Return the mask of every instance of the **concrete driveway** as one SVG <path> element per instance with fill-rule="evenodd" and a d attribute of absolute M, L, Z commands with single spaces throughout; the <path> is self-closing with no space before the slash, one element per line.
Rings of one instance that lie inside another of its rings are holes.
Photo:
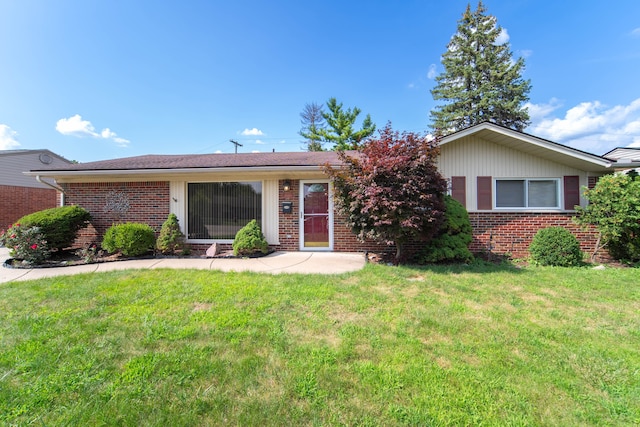
<path fill-rule="evenodd" d="M 357 271 L 365 266 L 365 255 L 361 253 L 313 252 L 276 252 L 264 257 L 247 259 L 221 258 L 157 258 L 109 262 L 63 267 L 47 268 L 17 269 L 4 267 L 4 261 L 9 258 L 8 248 L 0 248 L 0 282 L 37 279 L 41 278 L 82 273 L 91 273 L 130 269 L 174 268 L 181 269 L 198 269 L 242 272 L 247 271 L 275 274 L 284 273 L 303 273 L 336 274 Z"/>

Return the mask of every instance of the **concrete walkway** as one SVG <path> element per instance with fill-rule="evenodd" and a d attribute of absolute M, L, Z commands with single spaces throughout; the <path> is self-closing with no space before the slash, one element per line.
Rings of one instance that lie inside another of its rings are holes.
<path fill-rule="evenodd" d="M 22 269 L 5 268 L 3 264 L 6 259 L 10 258 L 6 248 L 0 248 L 0 283 L 12 281 L 29 280 L 71 274 L 104 272 L 116 270 L 169 268 L 182 269 L 198 269 L 242 272 L 247 271 L 275 274 L 282 273 L 305 273 L 336 274 L 357 271 L 365 266 L 365 254 L 326 252 L 276 252 L 264 257 L 248 259 L 216 258 L 158 258 L 98 263 L 65 267 Z"/>

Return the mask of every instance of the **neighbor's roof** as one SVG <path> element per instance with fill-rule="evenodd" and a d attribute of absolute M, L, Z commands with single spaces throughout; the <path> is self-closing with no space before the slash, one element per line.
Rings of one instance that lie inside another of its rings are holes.
<path fill-rule="evenodd" d="M 615 160 L 619 162 L 622 161 L 640 162 L 640 148 L 634 147 L 618 147 L 604 154 L 603 157 Z"/>

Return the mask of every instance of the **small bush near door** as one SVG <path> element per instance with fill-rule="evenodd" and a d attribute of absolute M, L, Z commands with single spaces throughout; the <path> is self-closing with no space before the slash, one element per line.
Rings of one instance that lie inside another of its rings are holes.
<path fill-rule="evenodd" d="M 125 256 L 137 256 L 145 254 L 152 250 L 155 245 L 155 234 L 152 228 L 148 224 L 134 223 L 125 223 L 111 226 L 105 233 L 102 244 L 103 249 L 111 253 L 119 252 Z"/>
<path fill-rule="evenodd" d="M 243 255 L 252 255 L 260 253 L 267 254 L 269 250 L 268 244 L 256 220 L 255 219 L 251 221 L 244 227 L 238 231 L 232 245 L 234 256 Z"/>
<path fill-rule="evenodd" d="M 529 248 L 532 260 L 535 264 L 545 266 L 560 266 L 567 267 L 580 265 L 583 259 L 583 255 L 578 241 L 576 237 L 563 227 L 550 227 L 539 230 L 535 235 Z"/>
<path fill-rule="evenodd" d="M 162 225 L 156 246 L 163 254 L 174 254 L 175 252 L 183 249 L 185 236 L 180 229 L 178 220 L 176 215 L 172 213 Z"/>

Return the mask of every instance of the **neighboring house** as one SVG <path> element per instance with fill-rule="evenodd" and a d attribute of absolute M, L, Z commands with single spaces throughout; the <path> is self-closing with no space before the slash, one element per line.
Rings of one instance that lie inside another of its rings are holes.
<path fill-rule="evenodd" d="M 68 160 L 46 149 L 40 150 L 8 150 L 0 151 L 0 230 L 6 228 L 26 214 L 60 205 L 60 193 L 51 187 L 38 181 L 34 177 L 25 175 L 25 171 L 45 167 L 64 168 L 72 163 Z"/>
<path fill-rule="evenodd" d="M 151 155 L 37 169 L 33 169 L 30 174 L 54 179 L 65 192 L 65 204 L 77 204 L 90 211 L 94 219 L 93 227 L 85 239 L 98 239 L 114 221 L 143 221 L 158 230 L 170 213 L 176 214 L 189 243 L 195 250 L 202 250 L 215 242 L 229 246 L 237 230 L 254 218 L 259 221 L 269 245 L 279 250 L 356 251 L 380 249 L 374 242 L 360 243 L 344 224 L 344 220 L 333 209 L 331 183 L 320 167 L 325 164 L 340 165 L 335 152 L 298 152 L 290 153 L 215 154 L 197 155 Z M 533 234 L 539 229 L 551 225 L 562 225 L 572 230 L 581 240 L 585 251 L 595 244 L 595 232 L 582 231 L 571 222 L 575 205 L 586 205 L 581 195 L 581 186 L 594 186 L 599 176 L 613 172 L 619 165 L 614 161 L 492 124 L 484 123 L 446 137 L 441 140 L 440 168 L 444 176 L 450 180 L 452 196 L 463 203 L 469 212 L 474 230 L 473 251 L 489 250 L 524 257 Z"/>

